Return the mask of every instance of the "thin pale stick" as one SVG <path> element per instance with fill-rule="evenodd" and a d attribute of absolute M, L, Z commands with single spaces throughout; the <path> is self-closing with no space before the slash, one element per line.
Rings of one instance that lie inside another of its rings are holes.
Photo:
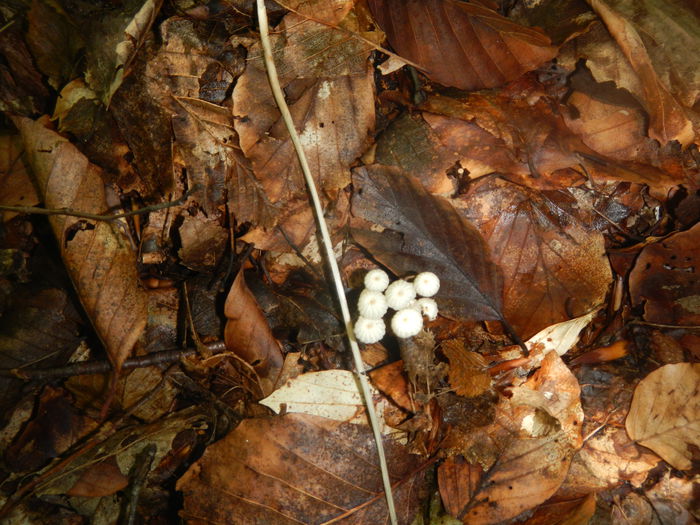
<path fill-rule="evenodd" d="M 392 493 L 391 482 L 389 476 L 378 419 L 374 407 L 364 366 L 357 342 L 354 336 L 351 317 L 338 266 L 334 255 L 332 243 L 324 217 L 323 210 L 314 181 L 290 112 L 279 82 L 275 64 L 272 55 L 272 49 L 269 37 L 269 29 L 264 0 L 256 0 L 261 42 L 265 64 L 272 92 L 292 141 L 310 194 L 328 262 L 331 270 L 343 319 L 363 397 L 366 405 L 368 417 L 374 434 L 390 520 L 393 525 L 398 524 Z"/>

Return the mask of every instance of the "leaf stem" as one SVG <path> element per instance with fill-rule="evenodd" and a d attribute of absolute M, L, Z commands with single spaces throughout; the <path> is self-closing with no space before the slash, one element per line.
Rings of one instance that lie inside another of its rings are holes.
<path fill-rule="evenodd" d="M 289 109 L 280 85 L 275 64 L 272 55 L 267 15 L 264 0 L 256 0 L 261 43 L 263 50 L 263 56 L 272 92 L 293 144 L 307 185 L 333 279 L 345 327 L 362 393 L 375 440 L 391 525 L 398 524 L 392 493 L 392 489 L 379 425 L 358 345 L 354 336 L 352 322 L 338 266 L 334 255 L 332 243 L 324 217 L 323 210 L 313 178 Z"/>

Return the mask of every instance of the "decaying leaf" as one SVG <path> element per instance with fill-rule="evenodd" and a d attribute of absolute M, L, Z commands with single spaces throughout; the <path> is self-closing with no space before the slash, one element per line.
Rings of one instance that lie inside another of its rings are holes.
<path fill-rule="evenodd" d="M 486 430 L 498 451 L 493 461 L 477 455 L 469 468 L 463 466 L 460 471 L 468 475 L 468 481 L 452 480 L 447 496 L 451 507 L 460 509 L 456 516 L 469 524 L 494 524 L 503 522 L 546 500 L 556 492 L 566 476 L 572 457 L 582 444 L 581 427 L 583 416 L 580 401 L 580 389 L 578 383 L 556 352 L 550 352 L 543 361 L 542 366 L 524 385 L 514 390 L 514 400 L 501 400 L 497 408 L 497 420 Z M 464 450 L 463 455 L 474 455 L 474 451 Z M 474 468 L 480 463 L 484 472 Z"/>
<path fill-rule="evenodd" d="M 276 66 L 313 175 L 322 194 L 332 200 L 350 181 L 349 166 L 365 151 L 374 123 L 373 78 L 367 60 L 371 47 L 363 41 L 349 37 L 345 32 L 290 12 L 282 21 L 272 39 Z M 301 204 L 308 209 L 306 189 L 296 155 L 271 93 L 264 67 L 260 59 L 261 51 L 259 44 L 254 44 L 249 51 L 251 58 L 233 93 L 233 113 L 242 151 L 250 161 L 257 180 L 272 205 L 282 204 L 287 208 Z M 354 11 L 350 11 L 339 23 L 345 30 L 362 31 Z M 304 219 L 309 229 L 314 225 L 310 215 Z M 324 5 L 315 1 L 304 9 L 313 10 L 313 4 Z M 300 244 L 307 239 L 294 239 Z M 314 13 L 314 19 L 321 15 Z"/>
<path fill-rule="evenodd" d="M 143 331 L 147 321 L 147 294 L 140 285 L 136 265 L 136 255 L 129 239 L 118 223 L 81 219 L 76 217 L 56 215 L 49 218 L 66 267 L 81 301 L 107 351 L 115 368 L 119 369 Z M 20 131 L 46 207 L 55 209 L 68 208 L 89 213 L 100 214 L 108 211 L 104 184 L 100 176 L 100 169 L 91 163 L 67 140 L 44 126 L 40 121 L 18 118 L 15 122 Z"/>
<path fill-rule="evenodd" d="M 177 483 L 177 489 L 184 493 L 183 519 L 236 524 L 272 523 L 322 523 L 345 515 L 340 523 L 355 524 L 386 523 L 388 519 L 379 470 L 376 464 L 374 440 L 368 427 L 345 424 L 310 415 L 289 414 L 281 417 L 245 420 L 224 439 L 208 447 L 203 456 Z M 408 524 L 413 520 L 418 509 L 419 495 L 423 493 L 424 471 L 418 468 L 420 460 L 389 439 L 384 442 L 392 482 L 403 481 L 395 489 L 394 496 L 400 524 Z"/>
<path fill-rule="evenodd" d="M 454 0 L 371 0 L 369 4 L 374 16 L 387 35 L 388 40 L 399 54 L 424 68 L 429 78 L 444 85 L 469 90 L 496 87 L 516 78 L 556 56 L 556 48 L 550 45 L 550 39 L 540 31 L 520 25 L 475 2 L 467 3 Z"/>
<path fill-rule="evenodd" d="M 261 387 L 265 395 L 270 393 L 283 365 L 283 358 L 280 344 L 273 335 L 269 325 L 255 298 L 246 285 L 242 268 L 238 273 L 227 296 L 225 306 L 225 313 L 227 320 L 225 331 L 225 341 L 227 349 L 240 357 L 254 368 L 261 382 Z"/>
<path fill-rule="evenodd" d="M 653 450 L 674 467 L 682 470 L 691 468 L 693 460 L 698 460 L 698 452 L 700 445 L 700 364 L 686 363 L 666 365 L 649 374 L 636 388 L 625 426 L 630 437 L 639 443 Z"/>
<path fill-rule="evenodd" d="M 12 206 L 36 206 L 39 200 L 27 169 L 25 162 L 22 158 L 23 148 L 21 137 L 17 135 L 0 135 L 0 204 Z M 17 214 L 2 211 L 2 220 L 7 221 Z"/>
<path fill-rule="evenodd" d="M 700 223 L 686 231 L 677 233 L 647 246 L 641 252 L 629 277 L 631 299 L 633 304 L 643 306 L 645 319 L 649 322 L 684 325 L 700 325 L 700 279 L 698 279 L 698 262 L 700 258 Z"/>
<path fill-rule="evenodd" d="M 481 394 L 490 388 L 491 384 L 491 378 L 485 358 L 480 353 L 465 350 L 464 342 L 456 339 L 441 342 L 441 349 L 450 362 L 449 373 L 449 377 L 450 385 L 456 394 L 467 397 L 473 397 Z"/>
<path fill-rule="evenodd" d="M 501 294 L 502 278 L 498 267 L 491 262 L 486 246 L 479 232 L 458 213 L 448 201 L 428 193 L 418 181 L 395 168 L 376 165 L 354 169 L 353 182 L 356 190 L 352 202 L 353 214 L 387 229 L 380 233 L 366 230 L 353 229 L 353 236 L 383 264 L 400 276 L 430 270 L 441 278 L 441 291 L 436 297 L 441 313 L 464 319 L 495 320 L 501 319 Z"/>
<path fill-rule="evenodd" d="M 491 249 L 493 257 L 505 275 L 504 298 L 504 315 L 523 337 L 527 338 L 545 327 L 585 314 L 604 302 L 611 280 L 611 271 L 605 252 L 603 236 L 599 233 L 592 231 L 567 212 L 572 197 L 562 192 L 540 193 L 497 178 L 484 178 L 474 183 L 464 200 L 466 216 L 479 228 Z"/>

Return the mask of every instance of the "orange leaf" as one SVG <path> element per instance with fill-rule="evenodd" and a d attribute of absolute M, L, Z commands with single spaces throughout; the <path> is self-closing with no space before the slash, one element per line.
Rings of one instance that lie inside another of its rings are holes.
<path fill-rule="evenodd" d="M 260 379 L 263 392 L 266 395 L 272 392 L 274 383 L 281 371 L 283 360 L 280 344 L 273 335 L 268 322 L 254 297 L 245 282 L 243 268 L 238 273 L 229 291 L 225 304 L 225 314 L 228 319 L 225 328 L 225 341 L 227 349 L 237 355 L 252 366 Z"/>

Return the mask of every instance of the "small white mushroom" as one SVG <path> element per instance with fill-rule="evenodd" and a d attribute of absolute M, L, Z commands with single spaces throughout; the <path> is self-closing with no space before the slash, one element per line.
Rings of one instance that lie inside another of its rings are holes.
<path fill-rule="evenodd" d="M 413 283 L 417 294 L 423 297 L 432 297 L 437 293 L 440 287 L 440 281 L 436 274 L 429 272 L 421 272 L 414 279 Z"/>
<path fill-rule="evenodd" d="M 354 324 L 354 332 L 355 336 L 359 342 L 367 344 L 375 343 L 382 339 L 386 332 L 386 327 L 384 321 L 381 319 L 370 319 L 360 316 Z"/>
<path fill-rule="evenodd" d="M 386 289 L 389 284 L 389 278 L 387 274 L 383 270 L 379 269 L 374 269 L 369 271 L 366 275 L 364 279 L 364 285 L 367 290 L 382 292 Z"/>
<path fill-rule="evenodd" d="M 417 334 L 421 331 L 423 324 L 423 320 L 420 312 L 410 307 L 399 310 L 393 317 L 391 323 L 392 330 L 397 337 L 402 338 L 406 338 L 411 337 Z"/>
<path fill-rule="evenodd" d="M 365 289 L 360 294 L 358 302 L 358 311 L 360 316 L 369 319 L 381 319 L 385 314 L 387 312 L 388 306 L 386 298 L 382 292 Z"/>
<path fill-rule="evenodd" d="M 412 300 L 415 299 L 416 291 L 412 284 L 404 280 L 399 279 L 390 284 L 386 290 L 385 295 L 387 300 L 388 306 L 396 310 L 400 310 L 407 307 Z"/>
<path fill-rule="evenodd" d="M 438 306 L 435 300 L 431 298 L 425 298 L 425 297 L 417 300 L 412 306 L 419 311 L 426 317 L 431 321 L 435 320 L 437 318 L 438 310 Z"/>

